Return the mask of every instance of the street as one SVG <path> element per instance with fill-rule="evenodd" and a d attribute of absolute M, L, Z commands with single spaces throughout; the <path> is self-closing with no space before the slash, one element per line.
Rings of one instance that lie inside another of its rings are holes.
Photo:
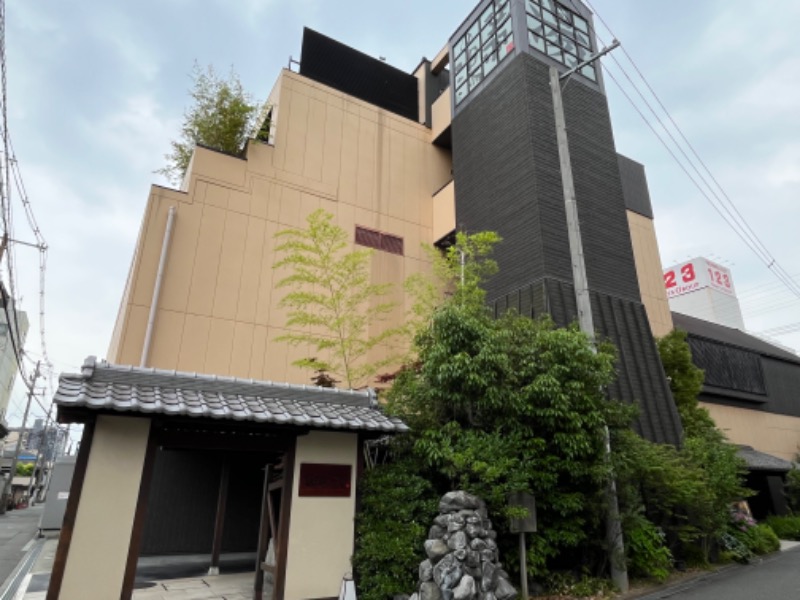
<path fill-rule="evenodd" d="M 5 515 L 0 515 L 0 591 L 4 587 L 9 577 L 22 559 L 28 548 L 28 543 L 35 539 L 44 505 L 40 504 L 31 508 L 8 511 Z"/>
<path fill-rule="evenodd" d="M 699 578 L 685 584 L 654 592 L 638 600 L 648 600 L 676 599 L 685 600 L 800 600 L 800 548 L 793 549 L 766 557 L 761 563 L 741 567 Z"/>

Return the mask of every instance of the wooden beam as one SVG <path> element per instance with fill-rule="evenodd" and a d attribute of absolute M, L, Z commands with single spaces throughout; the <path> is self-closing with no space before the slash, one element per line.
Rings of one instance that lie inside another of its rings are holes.
<path fill-rule="evenodd" d="M 130 600 L 133 595 L 136 571 L 143 535 L 145 521 L 158 445 L 156 439 L 157 435 L 155 425 L 151 419 L 147 447 L 142 472 L 139 491 L 129 547 L 128 555 L 120 600 Z"/>
<path fill-rule="evenodd" d="M 225 519 L 225 514 L 229 487 L 230 469 L 230 458 L 224 457 L 222 462 L 219 487 L 212 549 L 211 564 L 208 573 L 210 575 L 219 575 L 219 562 L 224 531 Z"/>
<path fill-rule="evenodd" d="M 80 447 L 76 461 L 68 499 L 50 579 L 46 600 L 58 600 L 62 584 L 81 495 L 93 438 L 95 422 L 88 422 L 84 426 Z"/>
<path fill-rule="evenodd" d="M 270 466 L 266 465 L 264 469 L 264 478 L 259 533 L 257 551 L 256 567 L 254 587 L 254 600 L 263 600 L 264 576 L 264 563 L 267 555 L 269 539 L 275 528 L 271 526 L 272 520 L 270 501 L 269 478 Z"/>
<path fill-rule="evenodd" d="M 281 494 L 280 512 L 277 535 L 275 539 L 276 557 L 276 568 L 273 592 L 273 600 L 284 600 L 286 581 L 286 572 L 291 515 L 295 462 L 296 438 L 291 444 L 284 458 L 283 480 L 284 484 Z"/>

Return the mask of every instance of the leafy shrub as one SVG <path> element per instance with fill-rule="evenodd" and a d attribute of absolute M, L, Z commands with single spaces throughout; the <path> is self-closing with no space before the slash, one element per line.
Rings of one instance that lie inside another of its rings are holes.
<path fill-rule="evenodd" d="M 384 600 L 395 595 L 412 592 L 416 583 L 419 563 L 425 558 L 423 544 L 427 536 L 428 529 L 437 513 L 438 499 L 430 484 L 416 473 L 416 467 L 407 461 L 400 461 L 392 464 L 382 465 L 366 472 L 361 487 L 361 506 L 356 518 L 356 546 L 353 558 L 353 565 L 359 600 Z"/>
<path fill-rule="evenodd" d="M 737 536 L 731 533 L 723 533 L 720 538 L 720 543 L 724 553 L 734 561 L 745 564 L 749 562 L 754 557 L 753 553 L 746 544 L 741 541 Z"/>
<path fill-rule="evenodd" d="M 771 527 L 779 539 L 800 541 L 800 516 L 785 516 L 781 517 L 775 516 L 770 516 L 765 523 Z"/>
<path fill-rule="evenodd" d="M 780 546 L 780 542 L 774 531 L 766 523 L 747 528 L 745 532 L 737 528 L 732 529 L 732 534 L 742 542 L 753 554 L 760 555 L 767 554 L 779 550 Z"/>
<path fill-rule="evenodd" d="M 634 577 L 652 578 L 660 582 L 665 581 L 670 574 L 672 563 L 672 555 L 670 551 L 665 545 L 665 533 L 644 517 L 640 517 L 633 522 L 628 524 L 626 535 L 629 574 Z"/>
<path fill-rule="evenodd" d="M 613 587 L 608 580 L 593 577 L 584 572 L 579 578 L 570 573 L 558 572 L 552 572 L 546 578 L 546 587 L 549 592 L 561 596 L 568 596 L 574 598 L 594 598 L 611 597 L 613 594 Z"/>
<path fill-rule="evenodd" d="M 787 475 L 786 491 L 787 501 L 791 510 L 797 515 L 800 516 L 800 467 L 794 467 Z M 795 457 L 795 463 L 800 465 L 800 452 Z"/>

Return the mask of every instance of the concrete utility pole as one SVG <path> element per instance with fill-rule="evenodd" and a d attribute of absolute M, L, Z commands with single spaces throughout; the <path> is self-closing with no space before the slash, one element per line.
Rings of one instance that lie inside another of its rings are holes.
<path fill-rule="evenodd" d="M 561 76 L 555 67 L 551 67 L 550 71 L 559 156 L 565 205 L 574 284 L 579 323 L 582 332 L 587 335 L 594 347 L 595 335 L 578 212 L 563 104 L 561 81 L 567 80 L 580 69 L 592 63 L 620 45 L 615 39 L 612 45 L 589 58 Z M 613 582 L 621 592 L 626 593 L 629 588 L 628 576 L 625 564 L 625 554 L 615 479 L 610 477 L 606 493 L 606 497 L 608 505 L 606 519 L 606 539 L 609 549 L 611 574 Z M 606 459 L 610 460 L 610 440 L 608 428 L 604 429 Z"/>
<path fill-rule="evenodd" d="M 34 373 L 31 377 L 28 396 L 23 418 L 21 428 L 17 441 L 10 469 L 9 476 L 7 480 L 0 496 L 0 514 L 4 514 L 6 510 L 7 500 L 12 487 L 12 481 L 16 473 L 16 469 L 19 455 L 21 450 L 22 442 L 31 403 L 33 398 L 36 380 L 39 376 L 40 362 L 37 362 Z"/>

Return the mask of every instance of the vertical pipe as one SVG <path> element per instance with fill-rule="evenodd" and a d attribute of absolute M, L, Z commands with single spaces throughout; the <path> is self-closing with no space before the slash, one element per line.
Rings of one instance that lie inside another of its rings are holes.
<path fill-rule="evenodd" d="M 140 363 L 140 367 L 146 367 L 149 356 L 150 347 L 151 345 L 153 328 L 157 312 L 159 298 L 167 256 L 173 228 L 175 213 L 175 206 L 169 208 L 166 227 L 161 252 L 151 304 Z"/>

